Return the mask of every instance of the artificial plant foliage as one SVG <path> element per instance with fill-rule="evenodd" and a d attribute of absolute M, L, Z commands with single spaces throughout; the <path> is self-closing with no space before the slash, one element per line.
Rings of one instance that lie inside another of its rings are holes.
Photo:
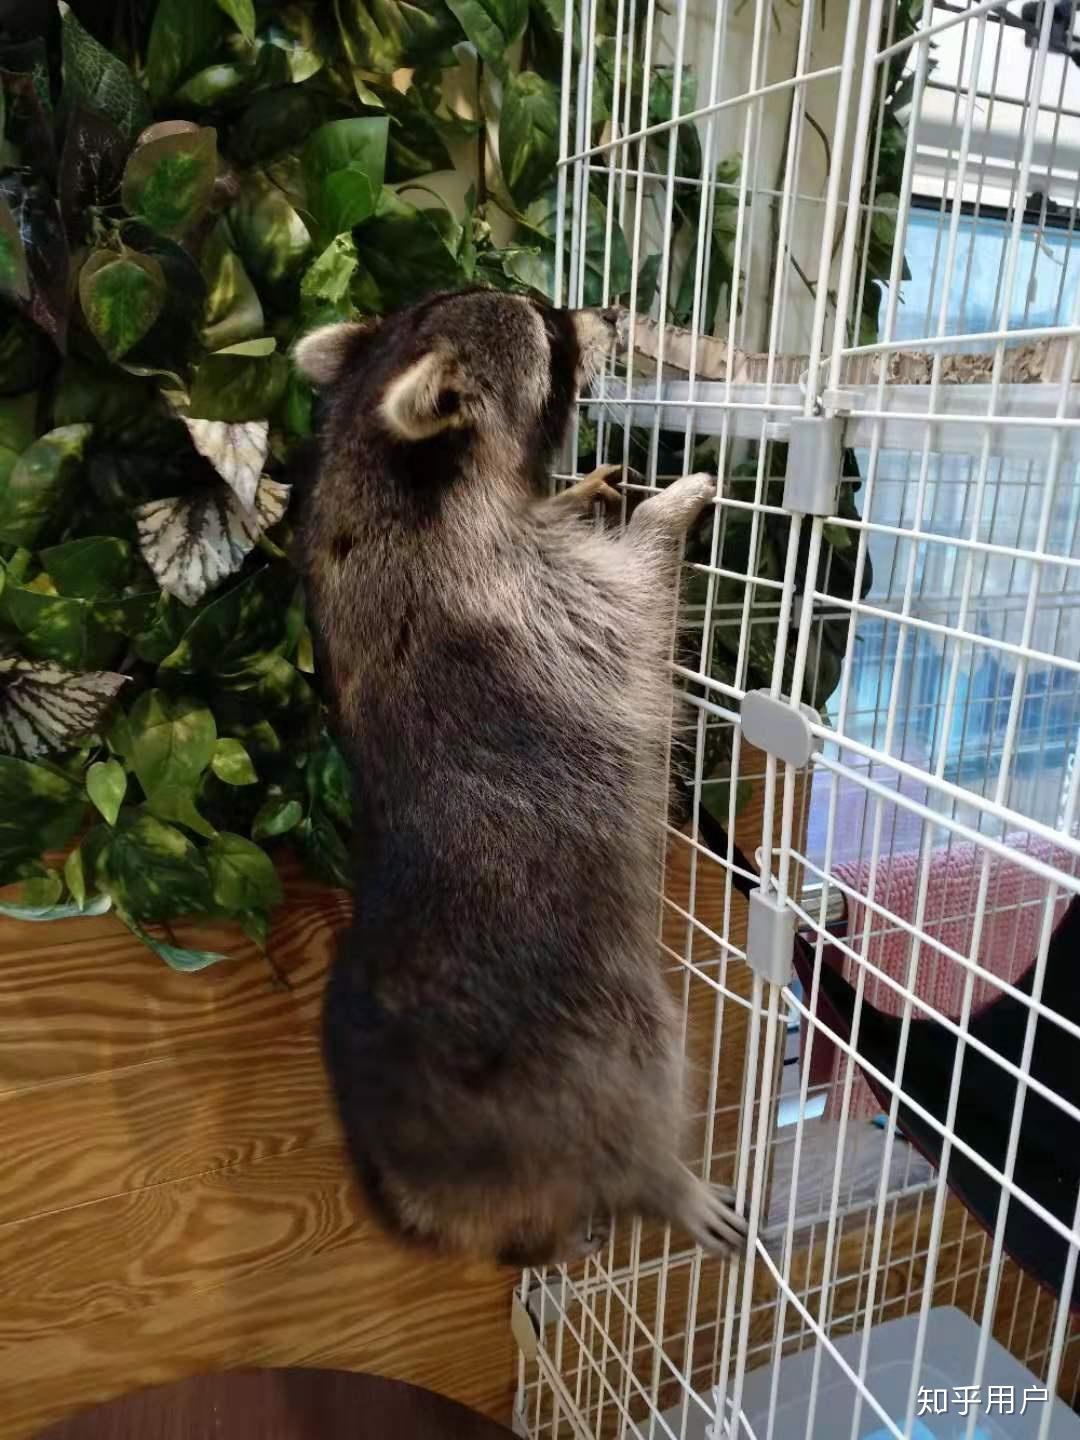
<path fill-rule="evenodd" d="M 195 971 L 222 957 L 176 943 L 167 923 L 183 915 L 231 919 L 263 946 L 280 890 L 274 859 L 287 846 L 330 883 L 349 883 L 350 776 L 329 732 L 293 550 L 297 519 L 293 477 L 313 429 L 313 395 L 288 360 L 295 338 L 315 324 L 389 311 L 433 289 L 480 281 L 513 291 L 551 293 L 557 248 L 555 186 L 564 9 L 558 0 L 131 0 L 10 6 L 0 24 L 0 885 L 22 880 L 23 894 L 2 909 L 32 920 L 112 910 L 169 966 Z M 610 212 L 606 177 L 591 180 L 583 249 L 584 300 L 656 309 L 661 256 L 636 255 Z M 674 129 L 679 185 L 665 313 L 684 324 L 692 308 L 703 157 L 693 125 Z M 699 325 L 711 329 L 736 291 L 732 251 L 738 167 L 720 166 Z M 598 140 L 613 103 L 615 9 L 601 2 L 592 130 Z M 654 123 L 696 103 L 693 86 L 654 66 L 648 113 Z M 431 178 L 456 167 L 476 176 L 461 205 L 449 206 Z M 638 114 L 642 68 L 638 59 L 622 75 Z M 649 165 L 667 164 L 667 138 L 649 141 Z M 472 92 L 470 107 L 447 97 Z"/>

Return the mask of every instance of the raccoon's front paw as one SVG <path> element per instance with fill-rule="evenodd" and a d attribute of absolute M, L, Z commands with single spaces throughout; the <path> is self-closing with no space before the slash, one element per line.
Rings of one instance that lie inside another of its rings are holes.
<path fill-rule="evenodd" d="M 633 523 L 642 527 L 653 525 L 660 527 L 671 537 L 681 539 L 704 509 L 716 496 L 716 482 L 708 474 L 695 474 L 678 479 L 640 505 L 634 512 Z"/>
<path fill-rule="evenodd" d="M 680 1217 L 684 1227 L 696 1242 L 708 1251 L 731 1255 L 742 1253 L 746 1247 L 747 1221 L 734 1207 L 734 1194 L 729 1188 L 698 1182 L 690 1191 Z"/>

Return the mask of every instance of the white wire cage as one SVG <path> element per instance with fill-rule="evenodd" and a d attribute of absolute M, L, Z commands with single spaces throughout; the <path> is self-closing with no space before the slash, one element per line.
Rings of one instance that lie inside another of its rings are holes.
<path fill-rule="evenodd" d="M 881 0 L 565 0 L 555 298 L 567 303 L 621 303 L 630 310 L 630 349 L 582 402 L 560 483 L 618 461 L 628 500 L 694 468 L 718 474 L 722 498 L 686 552 L 687 583 L 672 677 L 687 703 L 673 747 L 691 799 L 668 827 L 657 949 L 682 1007 L 695 1168 L 735 1188 L 751 1219 L 750 1253 L 736 1266 L 702 1255 L 677 1234 L 628 1223 L 588 1262 L 522 1277 L 517 1430 L 529 1436 L 873 1440 L 1080 1436 L 1080 1330 L 1069 1316 L 1080 1236 L 1076 1188 L 1052 1204 L 1024 1161 L 1024 1111 L 1041 1102 L 1067 1149 L 1080 1113 L 1075 1092 L 1040 1079 L 1035 1038 L 1045 1024 L 1080 1056 L 1080 1027 L 1043 998 L 1080 885 L 1080 262 L 1080 24 L 1071 5 Z M 744 893 L 751 878 L 796 933 L 803 975 L 765 976 L 748 939 Z M 786 759 L 742 714 L 750 691 L 799 712 L 813 755 Z M 1011 1082 L 984 1154 L 966 1125 L 973 1054 Z M 929 1110 L 915 1082 L 920 1021 L 952 1047 Z M 885 1015 L 899 1046 L 892 1071 L 852 1057 Z M 856 997 L 848 1028 L 823 1005 L 822 969 L 846 974 Z M 998 1187 L 977 1217 L 949 1185 L 964 1165 Z M 993 1003 L 1018 1004 L 1022 1037 L 1011 1053 L 994 1038 Z M 1058 1248 L 1037 1274 L 1023 1243 L 1036 1220 Z M 914 1122 L 933 1144 L 911 1144 Z"/>

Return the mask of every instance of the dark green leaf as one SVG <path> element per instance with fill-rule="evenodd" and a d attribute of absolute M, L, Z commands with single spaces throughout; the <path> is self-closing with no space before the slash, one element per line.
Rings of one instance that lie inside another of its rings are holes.
<path fill-rule="evenodd" d="M 68 5 L 60 0 L 65 103 L 72 108 L 81 103 L 107 117 L 131 141 L 149 121 L 149 109 L 145 97 L 127 67 L 84 29 Z"/>
<path fill-rule="evenodd" d="M 257 293 L 239 257 L 231 247 L 226 222 L 222 221 L 213 229 L 205 244 L 200 258 L 207 289 L 201 338 L 207 349 L 212 351 L 224 348 L 264 333 L 264 313 Z"/>
<path fill-rule="evenodd" d="M 180 235 L 202 218 L 208 208 L 217 173 L 216 131 L 207 127 L 163 136 L 138 146 L 128 160 L 124 172 L 121 191 L 123 203 L 129 214 L 140 217 L 154 229 L 166 235 Z"/>
<path fill-rule="evenodd" d="M 78 910 L 82 911 L 86 906 L 87 900 L 85 873 L 81 846 L 71 851 L 64 864 L 63 873 L 65 882 Z M 105 901 L 106 910 L 111 908 L 111 901 L 107 895 L 99 898 Z"/>
<path fill-rule="evenodd" d="M 509 78 L 504 86 L 499 131 L 499 156 L 504 178 L 511 195 L 517 205 L 523 207 L 532 201 L 550 182 L 558 154 L 559 104 L 556 89 L 540 76 L 529 71 Z"/>
<path fill-rule="evenodd" d="M 229 212 L 229 223 L 236 249 L 249 273 L 256 280 L 271 286 L 279 285 L 298 274 L 310 253 L 311 243 L 309 232 L 285 194 L 263 174 L 254 172 L 245 177 L 239 196 Z"/>
<path fill-rule="evenodd" d="M 29 299 L 23 300 L 14 294 L 14 301 L 52 340 L 59 350 L 63 350 L 66 344 L 69 305 L 68 282 L 69 259 L 66 238 L 59 208 L 50 187 L 42 180 L 20 171 L 9 171 L 0 175 L 0 196 L 7 206 L 18 232 L 29 273 Z"/>
<path fill-rule="evenodd" d="M 278 353 L 251 356 L 223 350 L 207 356 L 197 368 L 188 410 L 192 418 L 233 422 L 243 422 L 265 419 L 273 413 L 284 392 L 288 377 L 288 361 Z"/>
<path fill-rule="evenodd" d="M 302 807 L 296 799 L 280 795 L 269 797 L 257 813 L 252 825 L 252 834 L 255 839 L 267 839 L 277 837 L 290 831 L 298 825 L 303 815 Z"/>
<path fill-rule="evenodd" d="M 129 580 L 131 569 L 131 547 L 127 541 L 113 536 L 95 536 L 74 540 L 40 551 L 40 561 L 61 596 L 94 599 L 117 594 Z"/>
<path fill-rule="evenodd" d="M 201 853 L 182 831 L 150 814 L 122 811 L 115 830 L 108 835 L 95 864 L 96 877 L 102 889 L 111 896 L 118 910 L 144 921 L 171 919 L 181 915 L 209 911 L 213 904 L 209 875 Z"/>
<path fill-rule="evenodd" d="M 281 902 L 282 890 L 273 863 L 263 849 L 243 836 L 222 832 L 206 846 L 205 857 L 210 873 L 214 902 L 228 913 L 269 910 Z"/>
<path fill-rule="evenodd" d="M 303 169 L 309 207 L 326 241 L 353 228 L 372 215 L 382 186 L 385 169 L 389 120 L 383 116 L 333 121 L 321 127 L 312 135 L 303 152 Z"/>
<path fill-rule="evenodd" d="M 352 825 L 352 779 L 347 766 L 337 746 L 328 736 L 324 736 L 319 746 L 313 750 L 308 762 L 308 784 L 312 807 L 324 809 L 340 825 L 347 828 Z"/>
<path fill-rule="evenodd" d="M 155 598 L 152 592 L 123 598 L 92 601 L 56 596 L 40 590 L 9 583 L 0 602 L 0 608 L 9 624 L 21 633 L 21 650 L 32 659 L 47 660 L 80 673 L 90 669 L 101 669 L 115 663 L 123 653 L 128 635 L 142 626 Z"/>
<path fill-rule="evenodd" d="M 92 763 L 86 773 L 86 788 L 90 799 L 109 825 L 115 825 L 127 791 L 127 775 L 123 765 L 115 760 Z"/>
<path fill-rule="evenodd" d="M 462 37 L 462 30 L 444 0 L 341 0 L 336 10 L 341 28 L 342 41 L 350 64 L 362 71 L 390 75 L 441 53 Z"/>
<path fill-rule="evenodd" d="M 85 810 L 85 799 L 81 785 L 49 766 L 0 755 L 0 875 L 10 875 L 15 866 L 26 860 L 35 859 L 44 852 L 63 849 L 80 826 Z"/>
<path fill-rule="evenodd" d="M 350 867 L 348 851 L 340 834 L 329 816 L 318 813 L 303 820 L 297 829 L 296 838 L 314 872 L 327 884 L 344 887 L 351 886 L 353 878 Z"/>
<path fill-rule="evenodd" d="M 384 189 L 379 198 L 375 216 L 358 232 L 357 241 L 360 270 L 354 293 L 361 308 L 372 312 L 383 313 L 413 301 L 431 290 L 457 287 L 464 278 L 461 263 L 454 248 L 447 243 L 436 215 L 446 213 L 417 209 L 390 190 Z"/>
<path fill-rule="evenodd" d="M 351 234 L 341 234 L 336 237 L 307 269 L 301 283 L 301 313 L 305 329 L 350 318 L 353 309 L 350 294 L 350 287 L 358 266 L 356 244 Z"/>
<path fill-rule="evenodd" d="M 443 134 L 447 126 L 429 110 L 420 86 L 414 82 L 404 94 L 391 85 L 377 87 L 377 96 L 390 118 L 386 166 L 386 179 L 394 183 L 421 177 L 436 171 L 454 168 Z"/>
<path fill-rule="evenodd" d="M 216 0 L 222 11 L 233 20 L 245 40 L 249 42 L 253 41 L 255 36 L 255 13 L 253 0 Z"/>
<path fill-rule="evenodd" d="M 202 609 L 189 625 L 180 642 L 160 665 L 164 674 L 229 674 L 243 671 L 259 658 L 285 645 L 287 609 L 296 586 L 295 578 L 284 565 L 267 565 Z"/>
<path fill-rule="evenodd" d="M 111 359 L 119 359 L 134 347 L 148 332 L 160 314 L 165 302 L 166 284 L 160 265 L 151 257 L 127 250 L 121 256 L 112 251 L 95 251 L 84 264 L 79 274 L 79 298 L 88 326 Z"/>
<path fill-rule="evenodd" d="M 466 35 L 479 54 L 501 78 L 507 76 L 506 52 L 522 34 L 528 19 L 528 0 L 447 0 L 448 7 L 456 16 Z"/>
<path fill-rule="evenodd" d="M 170 96 L 184 80 L 210 61 L 225 30 L 225 16 L 213 0 L 158 0 L 150 32 L 147 52 L 146 81 L 151 99 L 155 105 Z"/>
<path fill-rule="evenodd" d="M 0 487 L 0 541 L 14 545 L 31 544 L 42 528 L 60 512 L 67 498 L 91 430 L 91 425 L 66 425 L 45 434 L 21 455 Z"/>

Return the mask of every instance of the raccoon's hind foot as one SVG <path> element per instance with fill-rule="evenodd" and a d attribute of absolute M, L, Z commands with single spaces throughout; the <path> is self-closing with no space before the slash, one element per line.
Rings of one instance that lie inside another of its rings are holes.
<path fill-rule="evenodd" d="M 680 478 L 643 502 L 635 509 L 629 528 L 631 533 L 643 533 L 649 529 L 659 529 L 666 537 L 677 540 L 682 538 L 707 505 L 716 498 L 716 483 L 712 476 L 700 473 Z"/>
<path fill-rule="evenodd" d="M 740 1254 L 746 1249 L 747 1221 L 735 1208 L 735 1194 L 729 1187 L 712 1185 L 690 1176 L 692 1183 L 688 1184 L 676 1215 L 671 1218 L 677 1221 L 703 1249 L 715 1253 L 730 1255 Z"/>

